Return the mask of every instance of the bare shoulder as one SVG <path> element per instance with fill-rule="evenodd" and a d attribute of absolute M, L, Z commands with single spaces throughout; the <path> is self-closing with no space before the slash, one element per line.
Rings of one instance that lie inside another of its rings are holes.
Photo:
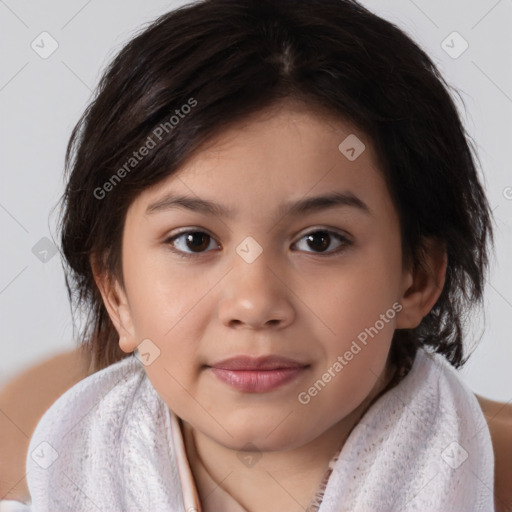
<path fill-rule="evenodd" d="M 39 420 L 52 403 L 68 389 L 88 375 L 89 371 L 89 358 L 79 348 L 65 353 L 57 355 L 27 369 L 6 383 L 0 391 L 0 454 L 0 499 L 25 499 L 28 495 L 25 476 L 25 462 L 30 438 Z"/>
<path fill-rule="evenodd" d="M 507 403 L 490 400 L 480 396 L 476 395 L 488 424 L 493 445 L 495 460 L 495 492 L 496 512 L 512 512 L 512 403 L 508 402 Z"/>

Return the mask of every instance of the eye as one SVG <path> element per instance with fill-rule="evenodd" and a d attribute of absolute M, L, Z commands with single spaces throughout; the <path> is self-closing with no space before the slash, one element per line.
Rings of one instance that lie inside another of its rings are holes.
<path fill-rule="evenodd" d="M 210 246 L 213 239 L 210 235 L 202 231 L 195 231 L 191 230 L 182 232 L 167 239 L 165 243 L 169 245 L 172 251 L 183 257 L 190 257 L 195 255 L 193 254 L 201 254 L 204 250 Z M 187 251 L 189 248 L 191 252 Z"/>
<path fill-rule="evenodd" d="M 169 246 L 172 251 L 182 257 L 191 257 L 210 251 L 206 251 L 214 240 L 209 234 L 203 231 L 195 230 L 189 230 L 177 234 L 165 240 L 165 244 Z M 302 237 L 295 245 L 297 245 L 304 240 L 315 251 L 305 251 L 329 256 L 336 254 L 352 244 L 352 242 L 342 235 L 330 230 L 324 229 L 310 232 Z M 326 251 L 334 239 L 338 240 L 339 246 L 334 250 Z"/>
<path fill-rule="evenodd" d="M 344 249 L 352 244 L 352 242 L 340 234 L 330 230 L 317 230 L 309 233 L 302 237 L 297 244 L 300 242 L 305 240 L 309 247 L 311 247 L 315 250 L 312 252 L 317 252 L 320 254 L 325 253 L 327 248 L 331 245 L 332 239 L 336 239 L 340 242 L 338 248 L 327 252 L 329 256 L 340 252 Z M 310 250 L 305 252 L 311 252 Z"/>

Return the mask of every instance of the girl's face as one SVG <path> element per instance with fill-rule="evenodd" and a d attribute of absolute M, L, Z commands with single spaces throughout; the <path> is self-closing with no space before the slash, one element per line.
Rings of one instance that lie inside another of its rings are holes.
<path fill-rule="evenodd" d="M 280 109 L 262 113 L 226 131 L 195 154 L 178 173 L 140 194 L 127 212 L 122 247 L 125 290 L 120 290 L 121 348 L 129 353 L 143 342 L 139 351 L 150 381 L 171 410 L 204 435 L 228 448 L 239 449 L 250 443 L 263 450 L 289 449 L 305 445 L 345 420 L 386 384 L 388 354 L 394 330 L 400 323 L 401 298 L 412 279 L 402 268 L 399 220 L 369 140 L 342 121 L 328 121 L 318 114 L 285 104 Z M 240 356 L 252 359 L 227 362 Z"/>

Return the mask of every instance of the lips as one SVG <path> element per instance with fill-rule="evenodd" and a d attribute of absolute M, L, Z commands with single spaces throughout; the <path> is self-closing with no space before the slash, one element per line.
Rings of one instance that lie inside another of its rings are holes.
<path fill-rule="evenodd" d="M 212 368 L 216 368 L 230 370 L 274 370 L 282 368 L 298 368 L 308 366 L 292 359 L 278 356 L 264 356 L 256 358 L 249 356 L 238 356 L 221 361 L 210 365 Z"/>
<path fill-rule="evenodd" d="M 310 366 L 295 360 L 279 356 L 265 356 L 257 358 L 246 356 L 238 356 L 214 363 L 209 366 L 213 374 L 222 382 L 239 391 L 255 393 L 259 393 L 272 391 L 293 380 L 306 370 Z"/>

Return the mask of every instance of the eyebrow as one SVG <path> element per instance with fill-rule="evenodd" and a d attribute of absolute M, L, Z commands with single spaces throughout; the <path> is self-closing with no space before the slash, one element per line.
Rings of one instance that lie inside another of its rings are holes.
<path fill-rule="evenodd" d="M 367 215 L 371 215 L 371 210 L 365 203 L 351 192 L 334 192 L 326 195 L 305 198 L 295 202 L 289 202 L 282 205 L 277 212 L 278 218 L 288 215 L 302 215 L 333 208 L 348 207 L 354 208 Z M 176 208 L 180 208 L 208 215 L 213 215 L 232 219 L 235 215 L 234 211 L 219 204 L 200 198 L 169 193 L 162 198 L 148 206 L 146 210 L 146 215 L 150 215 L 158 212 L 168 211 Z"/>

